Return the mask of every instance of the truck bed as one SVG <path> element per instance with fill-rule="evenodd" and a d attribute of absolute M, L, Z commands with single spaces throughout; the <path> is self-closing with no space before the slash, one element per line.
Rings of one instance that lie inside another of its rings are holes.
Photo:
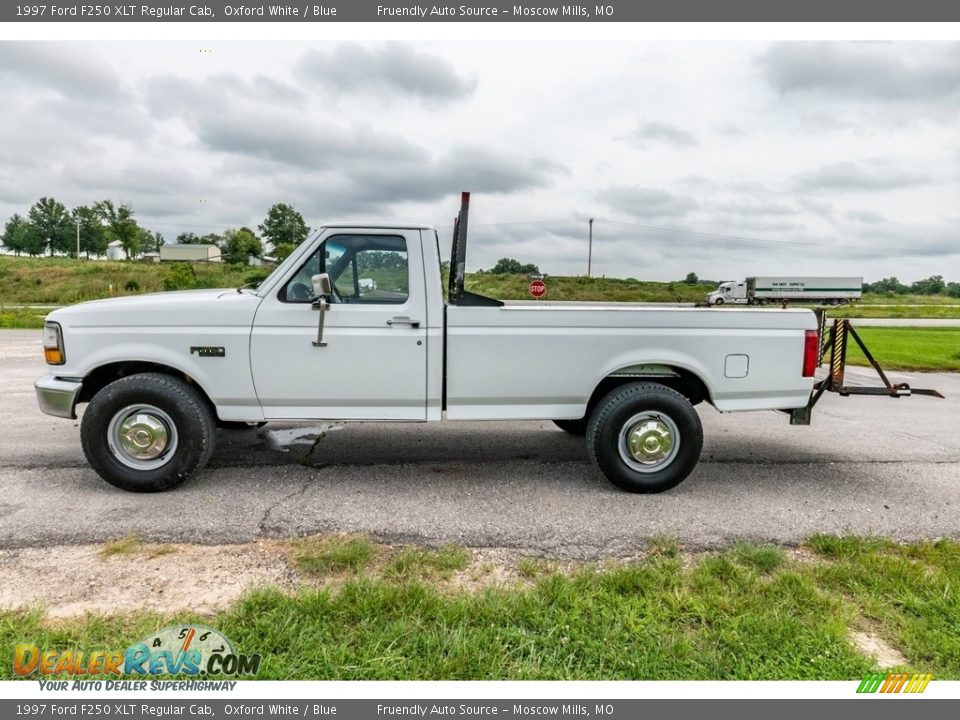
<path fill-rule="evenodd" d="M 804 331 L 817 328 L 815 315 L 809 310 L 780 310 L 734 309 L 722 312 L 692 307 L 632 304 L 527 302 L 495 307 L 447 307 L 447 417 L 451 419 L 554 419 L 583 417 L 591 393 L 606 376 L 640 365 L 678 368 L 697 375 L 707 387 L 710 402 L 721 411 L 788 409 L 806 405 L 813 381 L 802 377 Z M 651 370 L 639 369 L 639 378 Z"/>

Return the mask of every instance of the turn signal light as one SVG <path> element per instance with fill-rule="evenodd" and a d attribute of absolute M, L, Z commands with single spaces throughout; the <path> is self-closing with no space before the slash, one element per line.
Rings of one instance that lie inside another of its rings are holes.
<path fill-rule="evenodd" d="M 55 322 L 47 322 L 44 327 L 43 334 L 43 345 L 46 364 L 57 365 L 61 365 L 65 363 L 65 356 L 63 344 L 62 330 L 59 324 Z"/>
<path fill-rule="evenodd" d="M 805 338 L 803 364 L 803 377 L 814 377 L 816 369 L 818 365 L 820 348 L 818 332 L 814 330 L 805 330 Z"/>

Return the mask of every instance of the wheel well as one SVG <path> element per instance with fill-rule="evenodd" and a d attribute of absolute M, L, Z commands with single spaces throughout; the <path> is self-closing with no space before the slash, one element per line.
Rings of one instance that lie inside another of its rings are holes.
<path fill-rule="evenodd" d="M 192 377 L 181 371 L 171 367 L 157 363 L 138 361 L 128 361 L 108 364 L 96 368 L 84 377 L 78 403 L 88 402 L 101 390 L 109 384 L 123 377 L 147 372 L 165 374 L 179 379 L 195 388 L 210 407 L 216 418 L 216 409 L 206 392 Z"/>
<path fill-rule="evenodd" d="M 588 402 L 585 417 L 589 417 L 597 403 L 605 396 L 614 389 L 624 385 L 636 382 L 654 382 L 665 386 L 683 395 L 693 405 L 710 400 L 708 388 L 701 378 L 695 374 L 685 369 L 669 366 L 672 375 L 615 376 L 609 376 L 603 379 L 595 389 Z"/>

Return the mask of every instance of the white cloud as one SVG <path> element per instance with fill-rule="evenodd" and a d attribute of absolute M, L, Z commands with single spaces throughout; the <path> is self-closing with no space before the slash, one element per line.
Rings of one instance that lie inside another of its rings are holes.
<path fill-rule="evenodd" d="M 325 44 L 220 43 L 201 54 L 192 43 L 0 44 L 0 78 L 5 92 L 0 119 L 0 222 L 45 195 L 71 206 L 107 198 L 131 203 L 145 226 L 173 237 L 186 229 L 201 233 L 259 223 L 273 202 L 293 202 L 312 226 L 349 216 L 434 222 L 446 245 L 459 191 L 474 190 L 469 266 L 489 267 L 504 254 L 535 263 L 550 274 L 583 273 L 586 265 L 587 218 L 594 217 L 594 269 L 601 274 L 677 280 L 691 271 L 712 279 L 799 272 L 914 278 L 937 274 L 960 281 L 956 118 L 960 115 L 960 46 L 939 44 L 573 43 Z"/>

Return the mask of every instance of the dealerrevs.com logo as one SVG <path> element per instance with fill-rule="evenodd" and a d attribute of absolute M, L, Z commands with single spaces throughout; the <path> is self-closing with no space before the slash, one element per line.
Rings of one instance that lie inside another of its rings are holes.
<path fill-rule="evenodd" d="M 199 625 L 182 625 L 165 628 L 122 650 L 93 651 L 42 649 L 32 643 L 21 643 L 15 646 L 14 671 L 17 676 L 62 676 L 94 679 L 101 677 L 179 675 L 196 676 L 252 676 L 258 673 L 261 655 L 244 655 L 237 652 L 230 641 L 218 631 Z"/>

